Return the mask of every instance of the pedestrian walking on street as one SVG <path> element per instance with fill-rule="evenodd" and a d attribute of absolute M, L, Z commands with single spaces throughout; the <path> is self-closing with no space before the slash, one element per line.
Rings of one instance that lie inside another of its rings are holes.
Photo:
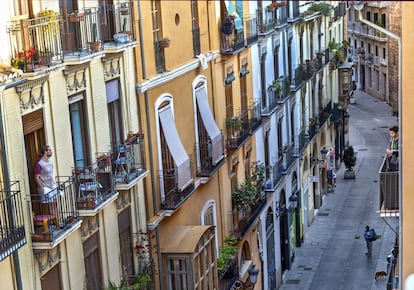
<path fill-rule="evenodd" d="M 374 229 L 373 228 L 369 229 L 371 228 L 367 225 L 365 229 L 364 236 L 366 242 L 367 250 L 366 255 L 367 257 L 371 257 L 372 253 L 372 242 L 376 240 L 377 238 L 377 236 Z"/>

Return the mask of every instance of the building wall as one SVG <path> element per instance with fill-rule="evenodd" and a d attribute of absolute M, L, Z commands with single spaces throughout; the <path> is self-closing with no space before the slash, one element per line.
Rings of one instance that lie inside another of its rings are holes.
<path fill-rule="evenodd" d="M 411 132 L 412 117 L 411 109 L 414 105 L 413 99 L 411 97 L 414 92 L 414 85 L 412 81 L 412 77 L 414 65 L 414 61 L 411 56 L 414 49 L 414 40 L 412 36 L 412 29 L 413 23 L 412 16 L 414 12 L 414 5 L 411 3 L 402 3 L 402 30 L 402 37 L 404 45 L 402 47 L 402 89 L 401 118 L 401 123 L 402 129 L 400 127 L 402 147 L 402 154 L 400 157 L 402 161 L 402 198 L 400 212 L 400 216 L 402 227 L 402 238 L 400 241 L 400 256 L 401 262 L 400 277 L 401 289 L 409 289 L 408 285 L 404 285 L 408 276 L 414 273 L 414 249 L 411 245 L 414 238 L 413 234 L 414 230 L 412 221 L 414 218 L 414 214 L 412 210 L 414 206 L 414 199 L 411 193 L 414 183 L 412 177 L 413 169 L 409 161 L 414 160 L 414 156 L 412 151 L 403 149 L 408 148 L 414 139 L 414 135 Z"/>

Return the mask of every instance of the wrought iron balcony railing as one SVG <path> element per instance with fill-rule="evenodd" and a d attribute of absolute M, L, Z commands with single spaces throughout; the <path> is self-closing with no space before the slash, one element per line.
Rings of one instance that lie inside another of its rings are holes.
<path fill-rule="evenodd" d="M 286 174 L 287 171 L 294 161 L 295 159 L 295 150 L 294 146 L 285 146 L 285 148 L 283 148 L 282 157 L 279 162 L 279 167 L 278 169 L 281 174 Z"/>
<path fill-rule="evenodd" d="M 0 262 L 15 252 L 24 245 L 26 244 L 26 240 L 24 224 L 23 206 L 20 188 L 20 183 L 16 181 L 12 181 L 7 187 L 3 181 L 1 183 L 0 215 Z"/>
<path fill-rule="evenodd" d="M 23 70 L 25 72 L 32 72 L 43 69 L 58 63 L 62 63 L 63 59 L 63 55 L 61 41 L 61 32 L 60 28 L 62 20 L 59 14 L 51 10 L 44 10 L 37 15 L 40 15 L 32 19 L 26 19 L 22 16 L 17 20 L 13 20 L 8 23 L 6 27 L 11 46 L 12 56 L 11 63 L 13 67 Z"/>
<path fill-rule="evenodd" d="M 184 203 L 187 198 L 189 198 L 195 189 L 193 181 L 188 184 L 184 189 L 180 191 L 177 182 L 177 178 L 173 171 L 172 174 L 160 171 L 159 174 L 160 181 L 160 185 L 164 185 L 164 188 L 168 189 L 167 193 L 164 190 L 164 196 L 161 201 L 161 209 L 169 210 L 173 210 L 177 209 L 180 205 Z M 188 168 L 188 169 L 193 180 L 194 180 L 194 176 L 192 168 Z"/>
<path fill-rule="evenodd" d="M 248 111 L 244 111 L 239 114 L 232 117 L 227 118 L 226 121 L 227 138 L 226 147 L 229 149 L 235 149 L 239 148 L 248 137 L 250 132 L 250 128 L 249 121 Z"/>
<path fill-rule="evenodd" d="M 263 8 L 265 9 L 259 9 L 256 11 L 257 15 L 257 20 L 258 34 L 262 36 L 270 33 L 274 31 L 276 23 L 275 12 L 274 10 L 267 8 Z"/>
<path fill-rule="evenodd" d="M 75 186 L 77 194 L 77 209 L 85 211 L 95 211 L 99 209 L 108 199 L 116 194 L 114 178 L 113 179 L 112 165 L 110 153 L 101 153 L 97 155 L 97 162 L 91 165 L 83 168 L 74 168 L 74 174 Z M 95 216 L 96 212 L 93 212 L 91 214 Z M 83 212 L 82 215 L 87 214 Z"/>
<path fill-rule="evenodd" d="M 274 165 L 268 166 L 265 169 L 265 175 L 266 179 L 265 184 L 265 191 L 268 192 L 274 192 L 278 183 L 280 182 L 282 175 L 280 171 L 279 170 L 279 162 L 276 162 Z"/>
<path fill-rule="evenodd" d="M 248 231 L 251 226 L 256 219 L 259 215 L 266 202 L 265 196 L 263 192 L 257 192 L 255 198 L 254 203 L 247 208 L 242 208 L 238 209 L 236 208 L 232 211 L 233 221 L 233 235 L 237 238 L 242 239 Z"/>
<path fill-rule="evenodd" d="M 124 143 L 113 147 L 111 154 L 112 169 L 114 180 L 117 186 L 127 185 L 137 180 L 146 172 L 144 144 L 144 135 L 141 134 L 132 138 Z"/>
<path fill-rule="evenodd" d="M 278 8 L 278 12 L 277 25 L 278 28 L 286 25 L 288 21 L 288 6 L 282 6 Z"/>
<path fill-rule="evenodd" d="M 379 176 L 380 180 L 379 185 L 379 211 L 381 217 L 399 217 L 399 194 L 398 196 L 399 188 L 399 171 L 389 171 L 387 161 L 387 154 L 384 158 L 379 171 Z"/>
<path fill-rule="evenodd" d="M 203 142 L 199 142 L 195 147 L 197 159 L 197 168 L 196 172 L 198 177 L 205 177 L 209 178 L 223 165 L 225 161 L 224 157 L 217 163 L 213 165 L 213 160 L 212 145 L 210 140 L 206 140 Z M 224 138 L 222 133 L 222 143 L 221 141 L 222 152 L 224 152 Z"/>
<path fill-rule="evenodd" d="M 88 8 L 65 15 L 63 31 L 63 49 L 65 53 L 65 61 L 72 56 L 77 57 L 100 51 L 102 48 L 102 31 L 103 27 L 101 24 L 102 10 L 98 7 L 91 7 L 93 8 Z"/>
<path fill-rule="evenodd" d="M 57 187 L 50 190 L 41 195 L 37 194 L 32 194 L 28 199 L 28 201 L 32 210 L 32 228 L 31 232 L 33 242 L 48 243 L 52 242 L 71 230 L 72 226 L 79 220 L 79 214 L 77 204 L 75 183 L 73 177 L 57 177 Z"/>
<path fill-rule="evenodd" d="M 228 50 L 222 50 L 222 54 L 227 55 L 232 55 L 239 52 L 245 48 L 244 33 L 244 29 L 236 30 L 236 28 L 230 37 L 230 49 Z M 221 42 L 226 41 L 224 40 L 226 39 L 222 38 Z M 227 47 L 223 44 L 222 42 L 222 47 Z"/>
<path fill-rule="evenodd" d="M 319 114 L 318 118 L 319 120 L 319 126 L 321 126 L 327 121 L 330 116 L 332 112 L 332 101 L 329 101 L 328 103 L 322 110 Z"/>
<path fill-rule="evenodd" d="M 295 141 L 295 149 L 294 154 L 296 157 L 300 155 L 300 154 L 304 149 L 305 145 L 307 142 L 306 133 L 305 129 L 301 129 L 300 133 L 296 136 Z"/>
<path fill-rule="evenodd" d="M 291 84 L 291 88 L 295 90 L 295 91 L 299 89 L 304 79 L 303 72 L 303 65 L 299 64 L 295 69 L 294 71 L 294 75 L 292 77 Z"/>
<path fill-rule="evenodd" d="M 250 15 L 251 16 L 246 16 L 246 38 L 247 46 L 249 46 L 257 42 L 258 40 L 258 25 L 256 16 Z"/>
<path fill-rule="evenodd" d="M 277 89 L 273 89 L 269 89 L 265 91 L 262 91 L 263 96 L 262 97 L 262 116 L 267 117 L 271 115 L 275 112 L 278 105 L 278 101 L 282 93 Z"/>

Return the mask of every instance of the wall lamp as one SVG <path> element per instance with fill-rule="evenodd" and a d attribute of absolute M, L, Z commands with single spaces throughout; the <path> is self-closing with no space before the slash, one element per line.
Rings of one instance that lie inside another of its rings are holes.
<path fill-rule="evenodd" d="M 325 146 L 320 150 L 321 155 L 321 159 L 320 159 L 316 156 L 313 155 L 311 158 L 311 163 L 314 164 L 321 164 L 325 162 L 326 160 L 326 156 L 329 151 Z"/>
<path fill-rule="evenodd" d="M 276 212 L 275 210 L 276 216 L 277 218 L 287 212 L 291 212 L 298 207 L 298 196 L 295 194 L 294 194 L 289 197 L 289 204 L 287 208 L 285 204 L 285 203 L 276 202 Z"/>
<path fill-rule="evenodd" d="M 250 289 L 254 289 L 255 284 L 257 283 L 258 275 L 260 271 L 253 263 L 252 267 L 248 270 L 249 276 L 250 283 L 248 284 L 244 283 L 242 280 L 238 280 L 236 281 L 231 289 L 233 290 Z"/>

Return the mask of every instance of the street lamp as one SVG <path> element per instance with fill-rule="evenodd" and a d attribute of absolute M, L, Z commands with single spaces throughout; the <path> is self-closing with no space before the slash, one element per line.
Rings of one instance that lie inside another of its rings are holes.
<path fill-rule="evenodd" d="M 277 218 L 282 215 L 286 212 L 291 212 L 298 207 L 298 196 L 295 194 L 294 194 L 289 197 L 289 204 L 287 208 L 285 203 L 276 202 L 276 212 L 275 210 L 276 216 Z"/>
<path fill-rule="evenodd" d="M 241 286 L 243 287 L 242 289 L 254 289 L 255 284 L 257 283 L 258 275 L 260 271 L 253 263 L 252 267 L 248 270 L 249 276 L 250 283 L 248 284 L 245 283 L 241 280 L 237 280 L 232 288 L 233 289 L 241 289 Z"/>

